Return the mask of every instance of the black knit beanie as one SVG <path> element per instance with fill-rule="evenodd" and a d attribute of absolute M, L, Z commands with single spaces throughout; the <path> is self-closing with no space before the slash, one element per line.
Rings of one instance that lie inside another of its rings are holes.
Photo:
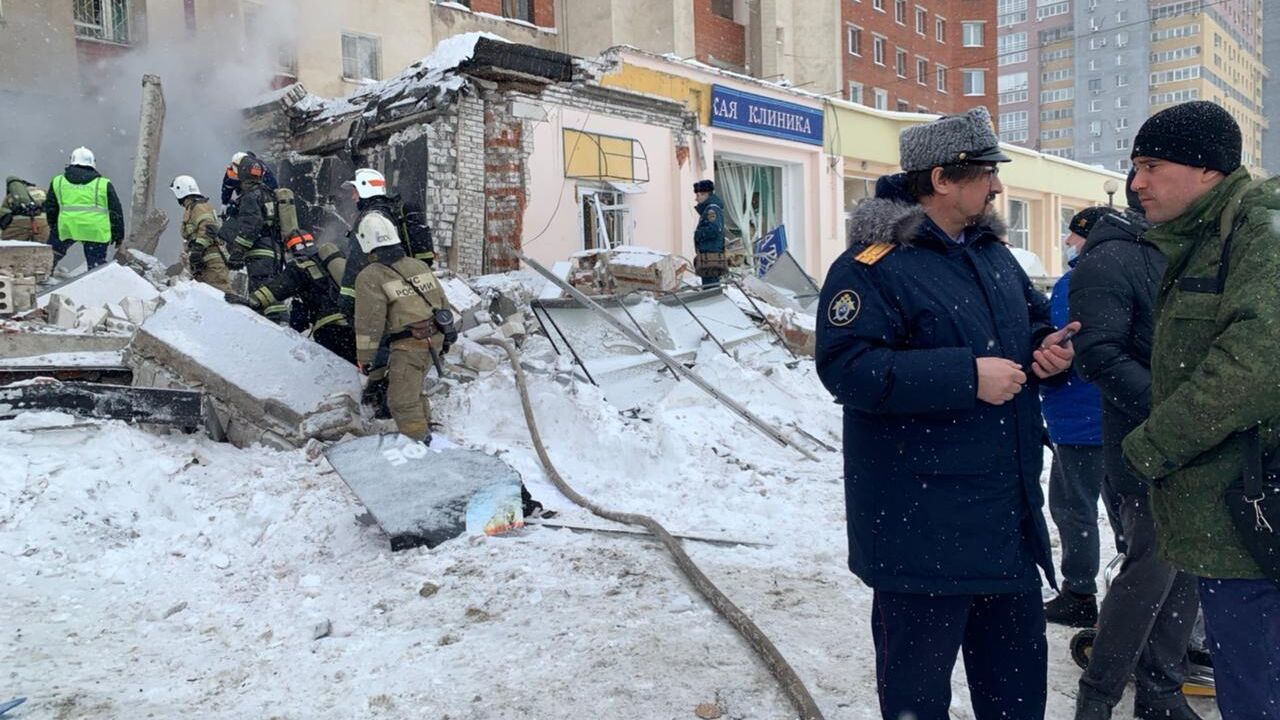
<path fill-rule="evenodd" d="M 1239 126 L 1229 113 L 1219 105 L 1208 101 L 1191 101 L 1174 106 L 1159 112 L 1147 119 L 1140 128 L 1134 140 L 1131 158 L 1142 157 L 1158 158 L 1185 165 L 1210 169 L 1229 174 L 1241 166 L 1242 136 Z"/>
<path fill-rule="evenodd" d="M 1117 214 L 1116 210 L 1106 206 L 1092 206 L 1084 209 L 1076 213 L 1070 221 L 1069 231 L 1087 239 L 1095 224 L 1104 217 L 1111 214 Z"/>

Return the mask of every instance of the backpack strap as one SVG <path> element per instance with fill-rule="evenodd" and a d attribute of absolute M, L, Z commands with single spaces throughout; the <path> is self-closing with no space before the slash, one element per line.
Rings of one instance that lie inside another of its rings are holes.
<path fill-rule="evenodd" d="M 1229 269 L 1233 233 L 1244 223 L 1245 216 L 1239 213 L 1242 197 L 1261 184 L 1264 180 L 1252 179 L 1231 195 L 1219 218 L 1219 240 L 1222 244 L 1216 278 L 1183 277 L 1178 282 L 1179 289 L 1191 292 L 1211 294 L 1220 294 L 1224 291 Z"/>

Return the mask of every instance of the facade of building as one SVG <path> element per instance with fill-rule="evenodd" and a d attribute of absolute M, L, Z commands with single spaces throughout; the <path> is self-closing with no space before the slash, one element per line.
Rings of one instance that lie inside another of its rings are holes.
<path fill-rule="evenodd" d="M 1280 107 L 1280 76 L 1272 74 L 1280 70 L 1280 42 L 1276 42 L 1280 35 L 1280 11 L 1264 12 L 1263 22 L 1264 26 L 1263 38 L 1271 41 L 1264 43 L 1263 60 L 1268 72 L 1264 74 L 1263 97 L 1263 105 L 1265 109 L 1273 110 Z M 1263 141 L 1262 159 L 1264 169 L 1272 175 L 1280 173 L 1280 128 L 1269 124 L 1263 131 Z"/>
<path fill-rule="evenodd" d="M 1244 161 L 1253 168 L 1261 168 L 1262 134 L 1268 123 L 1263 112 L 1262 82 L 1268 71 L 1261 58 L 1263 10 L 1260 0 L 1147 0 L 999 0 L 1000 52 L 1000 132 L 1003 140 L 1118 172 L 1127 172 L 1134 134 L 1148 115 L 1175 104 L 1200 98 L 1222 104 L 1240 124 L 1244 135 Z"/>
<path fill-rule="evenodd" d="M 882 110 L 946 114 L 961 112 L 976 105 L 985 105 L 996 118 L 996 15 L 994 5 L 957 0 L 854 0 L 840 3 L 844 25 L 843 70 L 845 84 L 843 98 Z"/>

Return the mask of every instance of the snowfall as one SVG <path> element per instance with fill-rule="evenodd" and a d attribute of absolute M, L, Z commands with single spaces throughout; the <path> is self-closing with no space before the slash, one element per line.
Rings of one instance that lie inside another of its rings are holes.
<path fill-rule="evenodd" d="M 0 423 L 0 540 L 5 590 L 0 596 L 0 699 L 29 698 L 6 718 L 694 718 L 783 719 L 797 716 L 765 666 L 683 578 L 660 545 L 647 537 L 530 525 L 502 536 L 464 535 L 433 548 L 391 552 L 383 532 L 356 519 L 364 509 L 315 448 L 304 450 L 237 449 L 199 435 L 157 434 L 116 422 L 96 422 L 57 413 L 31 412 Z M 688 382 L 675 383 L 636 413 L 619 413 L 592 384 L 564 384 L 548 374 L 530 375 L 532 400 L 552 461 L 575 489 L 611 509 L 650 514 L 674 532 L 750 544 L 684 542 L 694 561 L 769 635 L 815 696 L 827 718 L 878 718 L 869 617 L 872 592 L 847 571 L 840 455 L 802 438 L 795 425 L 835 448 L 840 444 L 841 413 L 818 381 L 811 359 L 784 362 L 777 349 L 740 348 L 733 359 L 707 345 L 698 357 L 697 372 L 818 453 L 818 463 L 770 440 Z M 533 451 L 510 370 L 504 367 L 435 400 L 435 417 L 452 441 L 498 455 L 520 472 L 534 496 L 569 522 L 607 525 L 565 499 L 548 483 Z M 1069 629 L 1050 626 L 1048 718 L 1070 718 L 1079 672 L 1068 655 Z M 953 718 L 973 718 L 960 662 L 953 678 Z M 1191 700 L 1205 718 L 1218 718 L 1210 700 Z M 1126 697 L 1115 717 L 1131 719 L 1132 700 Z"/>

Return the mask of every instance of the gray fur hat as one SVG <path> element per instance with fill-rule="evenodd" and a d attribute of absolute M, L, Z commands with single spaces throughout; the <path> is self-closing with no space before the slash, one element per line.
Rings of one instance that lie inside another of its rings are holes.
<path fill-rule="evenodd" d="M 1000 151 L 999 140 L 993 128 L 989 111 L 984 107 L 978 106 L 962 114 L 943 117 L 931 122 L 906 128 L 900 133 L 900 152 L 901 166 L 904 171 L 928 170 L 938 166 L 971 162 L 1010 162 L 1010 158 Z"/>

